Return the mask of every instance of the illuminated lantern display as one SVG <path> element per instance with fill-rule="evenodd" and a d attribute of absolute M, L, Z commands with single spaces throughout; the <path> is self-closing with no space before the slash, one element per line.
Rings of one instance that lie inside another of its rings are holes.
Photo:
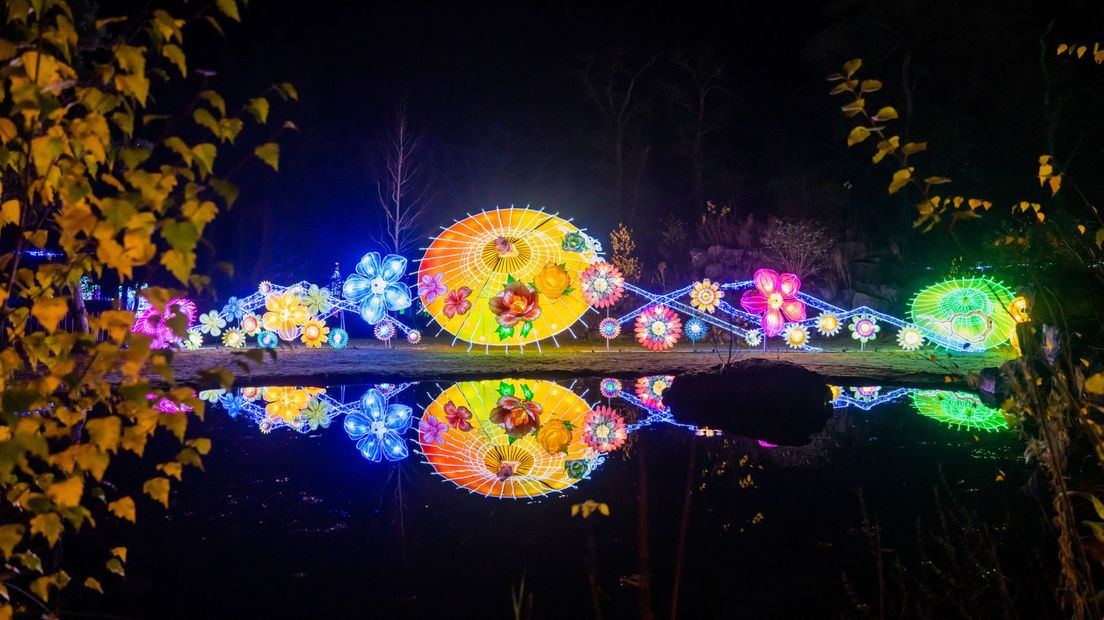
<path fill-rule="evenodd" d="M 524 345 L 555 336 L 571 327 L 590 308 L 584 295 L 580 274 L 597 261 L 598 245 L 567 220 L 539 210 L 510 207 L 471 215 L 442 231 L 430 244 L 418 264 L 419 294 L 426 309 L 439 325 L 458 339 L 484 346 Z"/>
<path fill-rule="evenodd" d="M 274 332 L 281 338 L 288 341 L 294 340 L 299 336 L 300 328 L 310 317 L 310 313 L 302 304 L 300 298 L 294 291 L 289 290 L 282 293 L 271 293 L 265 299 L 266 311 L 262 317 L 262 325 L 266 331 Z"/>
<path fill-rule="evenodd" d="M 585 443 L 582 432 L 591 407 L 571 390 L 549 381 L 510 379 L 501 381 L 477 381 L 456 383 L 444 390 L 424 411 L 421 421 L 434 423 L 434 431 L 419 434 L 420 450 L 437 473 L 459 487 L 488 497 L 505 498 L 531 498 L 565 490 L 594 468 L 577 463 L 592 463 L 600 454 Z"/>
<path fill-rule="evenodd" d="M 307 406 L 312 394 L 306 389 L 289 386 L 278 386 L 276 387 L 265 387 L 262 391 L 262 397 L 266 403 L 265 410 L 265 417 L 270 420 L 282 422 L 297 429 L 302 410 Z"/>
<path fill-rule="evenodd" d="M 628 435 L 623 417 L 613 409 L 600 404 L 587 414 L 583 429 L 583 437 L 588 446 L 599 452 L 606 453 L 616 450 L 624 445 Z"/>
<path fill-rule="evenodd" d="M 621 329 L 620 324 L 616 319 L 610 318 L 606 318 L 600 321 L 598 328 L 601 335 L 608 340 L 616 338 L 620 333 Z"/>
<path fill-rule="evenodd" d="M 708 326 L 701 320 L 695 317 L 686 322 L 684 327 L 684 331 L 688 338 L 694 341 L 702 340 L 708 333 Z"/>
<path fill-rule="evenodd" d="M 413 414 L 411 407 L 400 404 L 389 404 L 384 396 L 379 390 L 372 388 L 361 397 L 359 410 L 347 414 L 344 421 L 344 428 L 351 439 L 355 440 L 357 449 L 369 461 L 378 462 L 385 458 L 390 461 L 396 461 L 407 457 L 409 452 L 403 435 L 412 424 Z"/>
<path fill-rule="evenodd" d="M 190 327 L 196 323 L 197 310 L 195 305 L 192 301 L 182 298 L 173 298 L 167 303 L 163 314 L 151 305 L 142 310 L 138 315 L 132 329 L 133 333 L 149 336 L 151 340 L 150 348 L 159 349 L 166 348 L 171 345 L 177 343 L 180 339 L 165 322 L 173 318 L 179 313 L 187 318 L 186 327 Z"/>
<path fill-rule="evenodd" d="M 230 348 L 241 348 L 245 346 L 246 342 L 246 336 L 239 328 L 231 328 L 226 331 L 223 336 L 222 341 L 224 345 Z"/>
<path fill-rule="evenodd" d="M 851 388 L 855 398 L 859 400 L 872 400 L 878 397 L 881 387 L 879 386 L 863 386 Z"/>
<path fill-rule="evenodd" d="M 849 326 L 852 338 L 857 340 L 864 345 L 871 340 L 875 339 L 880 328 L 875 317 L 869 314 L 861 314 L 852 318 L 852 322 Z"/>
<path fill-rule="evenodd" d="M 975 350 L 990 349 L 1007 343 L 1016 321 L 1009 308 L 1016 297 L 1007 287 L 988 277 L 969 277 L 949 280 L 923 289 L 913 299 L 910 310 L 911 319 L 918 327 L 954 341 L 961 342 Z"/>
<path fill-rule="evenodd" d="M 1009 305 L 1009 312 L 1013 319 L 1017 323 L 1025 323 L 1030 321 L 1030 317 L 1026 298 L 1022 296 L 1017 296 Z"/>
<path fill-rule="evenodd" d="M 600 393 L 606 398 L 616 398 L 622 393 L 622 383 L 619 379 L 613 378 L 603 378 L 600 383 Z"/>
<path fill-rule="evenodd" d="M 789 273 L 780 274 L 770 269 L 758 269 L 753 276 L 754 289 L 745 291 L 740 302 L 745 311 L 754 315 L 761 315 L 761 325 L 764 333 L 768 338 L 777 336 L 783 331 L 786 321 L 795 322 L 806 320 L 806 304 L 797 298 L 801 284 L 799 277 Z"/>
<path fill-rule="evenodd" d="M 797 323 L 791 323 L 785 328 L 782 335 L 784 340 L 789 347 L 795 349 L 799 349 L 806 346 L 809 338 L 809 333 L 808 328 L 801 324 Z"/>
<path fill-rule="evenodd" d="M 247 313 L 240 319 L 240 328 L 247 336 L 255 336 L 262 330 L 261 319 L 255 313 Z"/>
<path fill-rule="evenodd" d="M 413 345 L 418 344 L 421 340 L 421 333 L 417 330 L 412 329 L 406 333 L 406 338 L 408 343 Z"/>
<path fill-rule="evenodd" d="M 636 397 L 647 407 L 654 410 L 661 410 L 665 408 L 662 398 L 662 394 L 674 382 L 674 377 L 669 375 L 657 375 L 638 378 L 635 388 Z"/>
<path fill-rule="evenodd" d="M 694 284 L 690 294 L 692 306 L 703 312 L 713 313 L 718 305 L 720 300 L 724 297 L 725 293 L 719 289 L 719 285 L 707 278 Z"/>
<path fill-rule="evenodd" d="M 909 351 L 915 351 L 922 347 L 925 340 L 921 331 L 914 326 L 907 325 L 898 331 L 897 338 L 898 345 L 904 350 Z"/>
<path fill-rule="evenodd" d="M 624 291 L 625 280 L 619 269 L 610 263 L 603 261 L 599 261 L 589 266 L 581 273 L 580 282 L 586 301 L 591 305 L 597 308 L 609 308 L 622 298 Z"/>
<path fill-rule="evenodd" d="M 953 392 L 938 390 L 914 390 L 911 394 L 912 404 L 919 414 L 937 420 L 957 429 L 970 430 L 992 431 L 1008 429 L 1008 422 L 1001 410 L 984 405 L 976 395 L 965 392 Z"/>
<path fill-rule="evenodd" d="M 209 334 L 213 337 L 217 337 L 221 335 L 222 331 L 228 323 L 215 309 L 199 316 L 200 331 L 205 334 Z"/>
<path fill-rule="evenodd" d="M 836 335 L 840 332 L 842 325 L 840 319 L 836 314 L 830 312 L 826 312 L 819 315 L 816 319 L 816 329 L 822 336 L 831 337 Z"/>
<path fill-rule="evenodd" d="M 311 318 L 304 322 L 301 331 L 301 341 L 309 348 L 320 348 L 324 342 L 328 342 L 328 337 L 330 328 L 326 326 L 324 322 L 314 318 Z"/>
<path fill-rule="evenodd" d="M 745 342 L 747 345 L 752 347 L 759 346 L 763 343 L 762 336 L 762 332 L 758 330 L 749 330 L 745 336 Z"/>
<path fill-rule="evenodd" d="M 381 321 L 374 327 L 374 334 L 377 339 L 384 341 L 389 341 L 396 335 L 396 329 L 393 323 L 389 321 Z"/>
<path fill-rule="evenodd" d="M 635 325 L 635 332 L 637 339 L 644 347 L 653 351 L 663 351 L 672 348 L 682 334 L 682 325 L 681 320 L 673 310 L 663 305 L 654 305 L 644 311 L 637 317 Z"/>
<path fill-rule="evenodd" d="M 411 306 L 412 302 L 409 288 L 402 280 L 406 273 L 407 261 L 404 257 L 392 254 L 382 257 L 376 251 L 364 255 L 357 265 L 354 273 L 347 278 L 342 289 L 344 297 L 351 302 L 358 305 L 360 316 L 371 325 L 376 325 L 386 317 L 387 312 L 399 312 Z"/>
<path fill-rule="evenodd" d="M 279 338 L 275 332 L 267 331 L 263 331 L 257 335 L 257 343 L 260 348 L 277 348 Z"/>
<path fill-rule="evenodd" d="M 347 332 L 343 329 L 339 328 L 332 328 L 328 336 L 328 341 L 331 347 L 335 349 L 342 349 L 347 346 L 349 339 Z"/>

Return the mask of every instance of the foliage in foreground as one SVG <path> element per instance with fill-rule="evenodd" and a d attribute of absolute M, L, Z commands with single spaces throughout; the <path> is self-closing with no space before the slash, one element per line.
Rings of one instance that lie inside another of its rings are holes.
<path fill-rule="evenodd" d="M 123 575 L 127 548 L 105 549 L 100 570 L 70 575 L 58 545 L 63 536 L 110 520 L 135 521 L 146 496 L 167 508 L 173 479 L 180 480 L 185 466 L 199 467 L 212 442 L 188 435 L 189 411 L 202 416 L 203 404 L 189 387 L 175 386 L 169 350 L 150 350 L 150 338 L 130 333 L 134 313 L 116 308 L 91 318 L 85 314 L 79 284 L 82 275 L 105 282 L 173 282 L 185 288 L 202 288 L 209 280 L 195 273 L 197 245 L 208 223 L 236 199 L 238 188 L 215 173 L 241 145 L 240 135 L 266 125 L 271 101 L 297 97 L 291 85 L 280 85 L 231 114 L 222 95 L 202 86 L 210 73 L 189 67 L 184 50 L 185 29 L 215 27 L 240 17 L 236 0 L 220 0 L 187 21 L 160 9 L 139 16 L 102 18 L 88 14 L 84 4 L 53 0 L 9 0 L 0 17 L 0 248 L 0 276 L 4 281 L 0 290 L 2 424 L 0 428 L 0 548 L 5 566 L 0 571 L 0 619 L 29 608 L 56 612 L 60 590 L 73 583 L 99 592 L 112 574 Z M 277 129 L 244 155 L 278 168 Z M 154 287 L 143 293 L 154 306 L 162 310 L 175 291 Z M 34 265 L 33 250 L 59 251 L 61 258 Z M 114 475 L 137 464 L 144 473 L 132 484 Z M 212 375 L 226 387 L 231 376 L 222 368 Z M 181 86 L 198 83 L 198 93 L 180 93 Z M 182 334 L 183 317 L 171 326 Z"/>

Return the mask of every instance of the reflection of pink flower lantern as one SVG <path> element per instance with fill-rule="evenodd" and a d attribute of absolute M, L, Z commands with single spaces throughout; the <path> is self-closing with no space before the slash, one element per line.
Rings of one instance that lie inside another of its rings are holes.
<path fill-rule="evenodd" d="M 167 414 L 171 414 L 184 413 L 193 411 L 192 407 L 181 403 L 174 402 L 168 398 L 160 397 L 160 400 L 151 407 Z M 158 394 L 151 393 L 147 395 L 147 399 L 153 401 L 159 398 Z"/>
<path fill-rule="evenodd" d="M 139 314 L 132 328 L 132 332 L 151 337 L 151 348 L 158 349 L 166 348 L 179 341 L 179 338 L 165 322 L 175 317 L 178 311 L 187 317 L 185 328 L 190 327 L 195 324 L 197 312 L 196 306 L 192 301 L 181 298 L 174 298 L 168 302 L 163 315 L 154 306 L 150 305 Z"/>
<path fill-rule="evenodd" d="M 772 269 L 759 269 L 753 276 L 755 290 L 746 290 L 741 299 L 741 306 L 751 314 L 762 315 L 761 325 L 767 337 L 775 337 L 781 333 L 787 321 L 794 322 L 806 320 L 806 310 L 805 303 L 797 299 L 801 283 L 799 277 L 790 273 L 779 274 Z"/>
<path fill-rule="evenodd" d="M 760 447 L 767 448 L 776 448 L 779 447 L 775 444 L 770 443 L 765 441 L 761 439 L 760 439 L 756 441 Z"/>

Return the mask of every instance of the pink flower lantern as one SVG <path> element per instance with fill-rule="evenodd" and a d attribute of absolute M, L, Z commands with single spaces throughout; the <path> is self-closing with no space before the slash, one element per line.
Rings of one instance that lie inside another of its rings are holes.
<path fill-rule="evenodd" d="M 798 322 L 806 319 L 806 304 L 797 298 L 801 283 L 799 277 L 790 273 L 779 274 L 772 269 L 759 269 L 752 278 L 756 289 L 746 291 L 740 301 L 742 308 L 752 314 L 761 315 L 761 325 L 767 337 L 779 336 L 787 322 Z"/>
<path fill-rule="evenodd" d="M 131 332 L 152 337 L 151 348 L 156 349 L 167 348 L 180 339 L 165 322 L 175 317 L 178 311 L 187 317 L 186 327 L 190 327 L 196 323 L 197 307 L 192 301 L 182 298 L 173 298 L 167 304 L 163 315 L 152 304 L 139 314 L 132 328 Z"/>

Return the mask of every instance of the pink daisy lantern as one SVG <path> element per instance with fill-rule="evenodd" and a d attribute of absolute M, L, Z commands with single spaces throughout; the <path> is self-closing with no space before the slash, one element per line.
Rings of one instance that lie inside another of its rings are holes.
<path fill-rule="evenodd" d="M 761 315 L 761 325 L 766 336 L 774 337 L 780 334 L 787 322 L 798 322 L 806 319 L 806 304 L 797 298 L 801 283 L 799 278 L 795 274 L 787 273 L 779 274 L 771 269 L 758 269 L 753 276 L 754 290 L 749 290 L 744 293 L 740 301 L 742 308 L 752 314 Z"/>

